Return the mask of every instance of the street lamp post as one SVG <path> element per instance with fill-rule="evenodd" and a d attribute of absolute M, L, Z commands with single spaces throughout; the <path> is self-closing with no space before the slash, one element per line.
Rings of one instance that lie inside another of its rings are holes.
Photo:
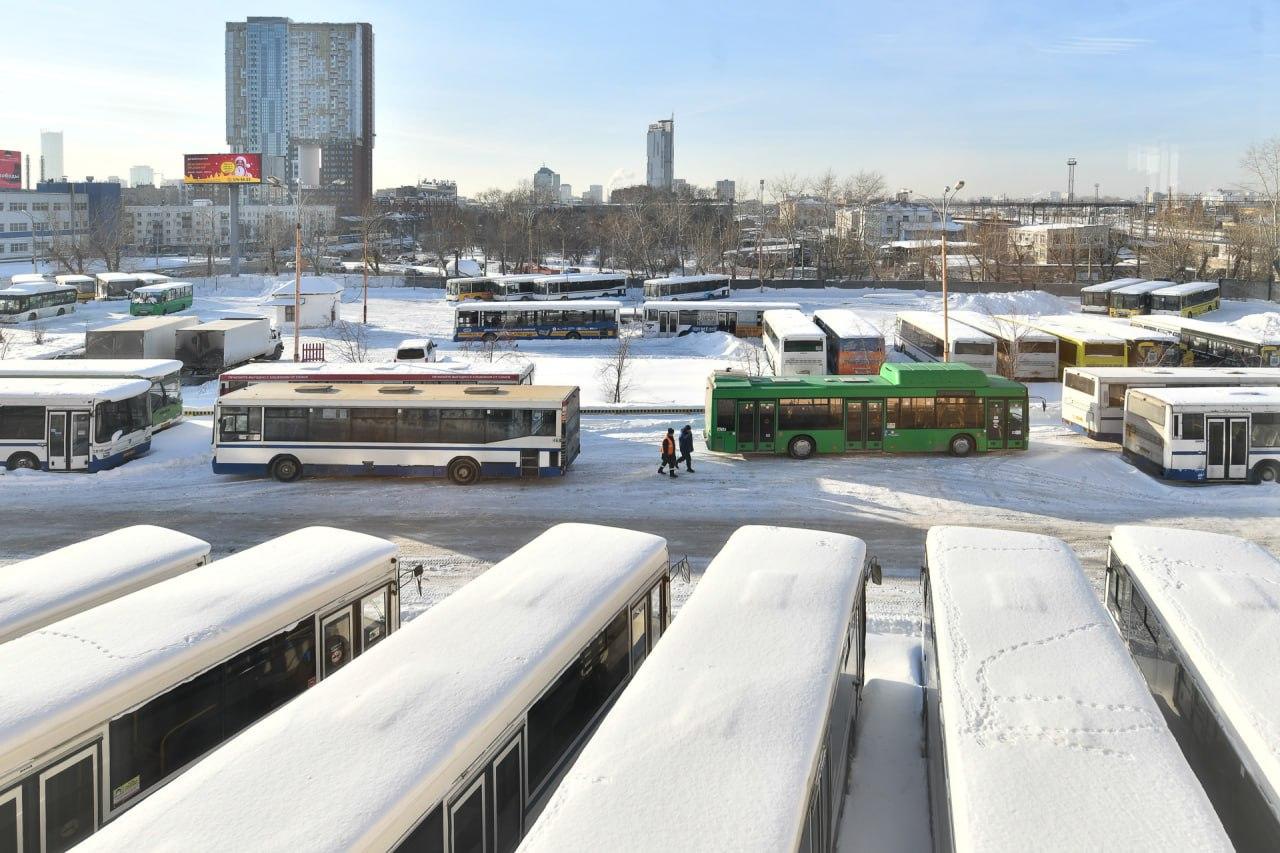
<path fill-rule="evenodd" d="M 301 207 L 302 194 L 300 185 L 296 194 L 285 186 L 276 176 L 270 176 L 267 182 L 272 186 L 278 188 L 285 188 L 288 195 L 294 200 L 295 206 L 295 280 L 293 326 L 293 357 L 295 363 L 301 363 L 300 350 L 300 328 L 302 253 L 302 236 Z M 276 251 L 272 246 L 271 251 Z"/>
<path fill-rule="evenodd" d="M 36 226 L 33 213 L 25 209 L 21 211 L 31 222 L 31 229 L 30 233 L 31 239 L 30 245 L 31 253 L 31 257 L 32 273 L 38 273 L 36 250 Z"/>
<path fill-rule="evenodd" d="M 947 236 L 947 220 L 949 205 L 966 183 L 962 180 L 958 180 L 954 188 L 948 186 L 944 189 L 940 228 L 941 238 L 941 254 L 942 268 L 941 277 L 944 341 L 943 358 L 945 362 L 950 362 L 949 314 L 948 295 L 948 285 Z"/>

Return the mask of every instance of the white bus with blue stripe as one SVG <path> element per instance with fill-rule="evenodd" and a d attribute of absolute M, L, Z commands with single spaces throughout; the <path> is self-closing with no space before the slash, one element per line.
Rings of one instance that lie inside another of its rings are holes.
<path fill-rule="evenodd" d="M 1280 388 L 1272 386 L 1260 387 L 1182 387 L 1130 389 L 1125 398 L 1123 449 L 1125 457 L 1139 468 L 1166 479 L 1199 482 L 1233 482 L 1274 483 L 1280 480 Z"/>
<path fill-rule="evenodd" d="M 579 390 L 576 386 L 355 384 L 294 384 L 260 383 L 220 397 L 215 408 L 213 471 L 220 474 L 270 475 L 286 483 L 305 474 L 395 474 L 417 476 L 446 476 L 458 485 L 469 485 L 484 477 L 536 478 L 563 475 L 579 453 Z"/>
<path fill-rule="evenodd" d="M 149 397 L 153 383 L 145 379 L 120 379 L 4 377 L 0 379 L 0 460 L 8 470 L 31 469 L 54 471 L 86 470 L 92 472 L 115 467 L 150 450 L 152 427 Z"/>

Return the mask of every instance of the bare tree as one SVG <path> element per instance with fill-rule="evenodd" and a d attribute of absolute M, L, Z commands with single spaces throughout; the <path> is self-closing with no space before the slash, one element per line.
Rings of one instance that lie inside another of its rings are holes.
<path fill-rule="evenodd" d="M 47 327 L 43 322 L 37 321 L 31 324 L 29 328 L 33 344 L 38 346 L 44 344 L 47 334 Z"/>
<path fill-rule="evenodd" d="M 354 363 L 358 363 L 367 361 L 369 346 L 369 333 L 367 325 L 340 320 L 335 325 L 338 336 L 336 347 L 342 361 Z"/>
<path fill-rule="evenodd" d="M 1240 165 L 1253 184 L 1253 188 L 1261 194 L 1270 210 L 1269 234 L 1266 249 L 1269 281 L 1275 279 L 1277 258 L 1280 253 L 1280 135 L 1250 146 L 1242 157 Z"/>
<path fill-rule="evenodd" d="M 601 390 L 607 401 L 613 403 L 622 403 L 631 386 L 632 353 L 631 355 L 632 336 L 620 333 L 616 339 L 614 347 L 597 371 Z"/>
<path fill-rule="evenodd" d="M 763 345 L 742 339 L 739 343 L 736 359 L 740 369 L 749 376 L 763 376 L 768 375 L 770 371 Z"/>
<path fill-rule="evenodd" d="M 0 360 L 6 358 L 9 350 L 13 342 L 13 332 L 6 333 L 4 330 L 0 330 Z"/>

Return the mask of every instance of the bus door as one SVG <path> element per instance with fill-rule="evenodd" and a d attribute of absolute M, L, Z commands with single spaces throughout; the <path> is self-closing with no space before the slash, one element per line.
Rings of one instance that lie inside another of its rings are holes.
<path fill-rule="evenodd" d="M 776 402 L 762 401 L 759 404 L 759 426 L 757 438 L 758 449 L 764 451 L 771 451 L 775 449 L 776 409 Z"/>
<path fill-rule="evenodd" d="M 678 331 L 678 312 L 672 311 L 659 311 L 659 332 L 665 334 L 676 334 Z"/>
<path fill-rule="evenodd" d="M 1207 448 L 1206 479 L 1245 479 L 1248 466 L 1250 431 L 1248 418 L 1206 418 Z"/>
<path fill-rule="evenodd" d="M 742 453 L 757 450 L 756 430 L 757 401 L 738 401 L 736 438 L 737 436 L 737 450 Z"/>
<path fill-rule="evenodd" d="M 1006 437 L 1008 426 L 1008 400 L 1002 399 L 988 398 L 986 402 L 987 406 L 987 426 L 986 433 L 988 449 L 1003 449 L 1006 445 Z"/>
<path fill-rule="evenodd" d="M 856 450 L 864 448 L 865 434 L 864 430 L 866 403 L 861 400 L 846 400 L 845 427 L 845 450 Z"/>
<path fill-rule="evenodd" d="M 72 470 L 87 469 L 89 461 L 90 415 L 85 412 L 50 411 L 48 415 L 47 432 L 48 470 Z"/>
<path fill-rule="evenodd" d="M 735 335 L 737 334 L 736 323 L 736 313 L 728 311 L 719 311 L 717 314 L 717 331 L 725 332 Z"/>
<path fill-rule="evenodd" d="M 776 416 L 776 403 L 769 401 L 738 401 L 737 436 L 737 448 L 739 452 L 764 451 L 773 451 L 775 444 Z"/>

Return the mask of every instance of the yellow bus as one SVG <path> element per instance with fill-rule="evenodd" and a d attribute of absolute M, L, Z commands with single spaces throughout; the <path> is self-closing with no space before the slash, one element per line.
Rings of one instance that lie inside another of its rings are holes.
<path fill-rule="evenodd" d="M 1030 317 L 1026 318 L 1007 318 L 1014 322 L 1019 322 L 1032 329 L 1052 335 L 1058 342 L 1058 377 L 1068 367 L 1118 367 L 1126 365 L 1126 342 L 1118 336 L 1067 323 L 1056 317 Z"/>
<path fill-rule="evenodd" d="M 1151 293 L 1151 302 L 1150 313 L 1154 315 L 1178 315 L 1184 317 L 1194 317 L 1207 312 L 1217 310 L 1220 306 L 1220 286 L 1217 282 L 1196 281 L 1162 288 Z"/>
<path fill-rule="evenodd" d="M 1152 292 L 1173 286 L 1173 281 L 1141 281 L 1130 285 L 1110 291 L 1108 295 L 1109 305 L 1108 315 L 1112 317 L 1126 317 L 1150 313 L 1151 308 Z"/>

